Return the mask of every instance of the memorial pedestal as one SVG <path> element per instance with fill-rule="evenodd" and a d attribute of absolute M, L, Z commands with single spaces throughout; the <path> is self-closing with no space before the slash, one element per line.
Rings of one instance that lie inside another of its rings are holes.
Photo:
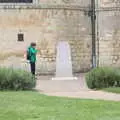
<path fill-rule="evenodd" d="M 73 77 L 72 68 L 71 54 L 71 50 L 69 45 L 68 42 L 63 41 L 59 42 L 59 43 L 57 47 L 57 51 L 56 64 L 56 71 L 55 78 L 52 78 L 52 80 L 77 80 L 77 78 L 75 77 Z"/>

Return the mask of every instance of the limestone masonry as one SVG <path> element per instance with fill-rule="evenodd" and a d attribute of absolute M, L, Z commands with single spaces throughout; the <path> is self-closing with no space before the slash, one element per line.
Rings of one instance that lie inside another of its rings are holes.
<path fill-rule="evenodd" d="M 72 57 L 73 71 L 77 72 L 90 70 L 92 65 L 92 44 L 91 21 L 91 17 L 87 14 L 90 9 L 91 4 L 91 0 L 34 0 L 33 3 L 20 4 L 20 3 L 16 4 L 6 3 L 0 3 L 0 62 L 2 64 L 16 64 L 12 61 L 22 61 L 21 58 L 23 58 L 26 49 L 29 44 L 33 41 L 37 42 L 37 47 L 40 51 L 37 57 L 37 69 L 38 73 L 54 73 L 55 71 L 56 51 L 56 47 L 59 41 L 68 41 L 70 45 L 72 53 L 71 52 Z M 120 5 L 119 1 L 115 0 L 99 0 L 101 1 L 96 0 L 96 49 L 97 65 L 104 66 L 118 66 L 119 68 L 120 62 L 120 14 L 119 10 Z M 18 41 L 18 34 L 23 34 L 24 41 Z M 114 7 L 114 10 L 111 9 Z"/>

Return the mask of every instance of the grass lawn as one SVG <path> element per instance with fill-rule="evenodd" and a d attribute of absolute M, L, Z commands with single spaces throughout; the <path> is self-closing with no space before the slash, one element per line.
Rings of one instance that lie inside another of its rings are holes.
<path fill-rule="evenodd" d="M 37 92 L 28 91 L 24 92 L 20 91 L 22 92 L 0 92 L 0 120 L 120 120 L 120 102 L 105 101 L 91 100 L 74 99 L 55 97 L 50 97 L 43 95 L 42 95 Z"/>
<path fill-rule="evenodd" d="M 102 90 L 109 92 L 116 93 L 120 94 L 120 87 L 111 87 L 109 88 L 105 88 Z"/>

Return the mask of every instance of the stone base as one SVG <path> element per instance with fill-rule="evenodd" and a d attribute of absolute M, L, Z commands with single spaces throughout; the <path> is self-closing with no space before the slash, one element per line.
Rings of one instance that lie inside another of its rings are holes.
<path fill-rule="evenodd" d="M 52 78 L 52 80 L 78 80 L 78 78 L 76 77 L 54 77 L 56 78 Z"/>

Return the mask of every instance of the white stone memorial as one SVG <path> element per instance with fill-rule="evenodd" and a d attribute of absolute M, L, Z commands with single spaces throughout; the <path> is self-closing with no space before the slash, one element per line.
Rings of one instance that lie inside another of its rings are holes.
<path fill-rule="evenodd" d="M 72 68 L 71 52 L 71 51 L 70 47 L 68 43 L 69 42 L 62 41 L 58 43 L 57 49 L 56 64 L 56 73 L 54 78 L 51 79 L 54 80 L 77 80 L 77 78 L 75 77 L 73 77 Z"/>

